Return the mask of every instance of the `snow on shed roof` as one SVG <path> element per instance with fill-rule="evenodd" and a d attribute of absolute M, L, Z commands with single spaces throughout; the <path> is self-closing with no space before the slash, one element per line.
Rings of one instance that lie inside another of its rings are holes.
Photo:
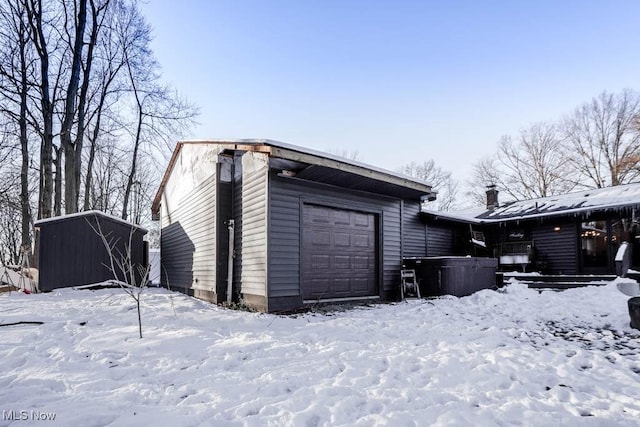
<path fill-rule="evenodd" d="M 73 218 L 89 216 L 93 215 L 102 217 L 106 219 L 124 224 L 130 227 L 136 228 L 144 233 L 148 233 L 147 229 L 139 225 L 134 224 L 115 216 L 106 213 L 101 211 L 95 210 L 90 210 L 71 214 L 67 214 L 53 217 L 42 219 L 35 221 L 34 225 L 37 227 L 41 225 L 65 220 Z"/>
<path fill-rule="evenodd" d="M 640 183 L 635 183 L 604 188 L 585 190 L 566 194 L 506 203 L 502 206 L 491 210 L 483 209 L 475 209 L 458 212 L 426 212 L 426 214 L 452 220 L 480 223 L 500 222 L 550 216 L 576 214 L 600 211 L 626 207 L 640 207 Z"/>

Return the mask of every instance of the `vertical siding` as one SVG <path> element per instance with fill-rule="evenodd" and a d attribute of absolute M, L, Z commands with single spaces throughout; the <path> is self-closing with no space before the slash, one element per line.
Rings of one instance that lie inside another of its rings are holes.
<path fill-rule="evenodd" d="M 555 224 L 550 223 L 534 226 L 532 230 L 532 237 L 538 260 L 542 260 L 546 261 L 548 274 L 578 274 L 578 242 L 577 238 L 578 234 L 576 223 L 559 224 L 561 231 L 554 231 Z"/>
<path fill-rule="evenodd" d="M 131 249 L 131 261 L 137 266 L 145 266 L 143 231 L 134 228 L 131 236 L 132 226 L 111 219 L 98 214 L 87 213 L 51 221 L 46 221 L 38 225 L 40 232 L 40 244 L 39 289 L 45 291 L 59 288 L 92 284 L 114 279 L 130 282 L 130 278 L 119 271 L 114 272 L 110 270 L 110 255 L 98 233 L 101 232 L 110 241 L 114 248 L 111 255 L 117 260 Z M 141 275 L 136 272 L 136 284 L 141 283 Z M 131 247 L 128 246 L 131 238 Z"/>
<path fill-rule="evenodd" d="M 426 256 L 426 230 L 423 222 L 419 215 L 420 209 L 420 201 L 405 201 L 403 205 L 403 257 L 411 257 Z"/>
<path fill-rule="evenodd" d="M 402 267 L 402 251 L 401 246 L 402 242 L 401 235 L 401 201 L 384 201 L 380 200 L 379 203 L 383 209 L 382 218 L 382 225 L 383 231 L 382 236 L 383 240 L 382 244 L 383 252 L 383 294 L 388 295 L 394 293 L 399 288 L 400 276 L 400 271 Z"/>
<path fill-rule="evenodd" d="M 299 190 L 295 187 L 288 186 L 282 187 L 280 181 L 276 178 L 271 181 L 269 236 L 270 241 L 269 260 L 270 265 L 269 276 L 269 297 L 300 297 L 300 303 L 302 300 L 300 288 L 301 234 L 301 203 Z"/>
<path fill-rule="evenodd" d="M 236 292 L 242 289 L 242 205 L 243 201 L 242 192 L 242 152 L 234 152 L 234 173 L 232 189 L 232 197 L 234 224 L 235 228 L 234 233 L 234 267 L 233 286 Z"/>
<path fill-rule="evenodd" d="M 297 297 L 301 303 L 300 267 L 301 209 L 304 202 L 375 213 L 379 219 L 382 237 L 380 254 L 382 269 L 382 288 L 381 295 L 386 298 L 397 289 L 401 265 L 400 232 L 400 201 L 392 199 L 341 190 L 334 187 L 282 178 L 272 174 L 270 183 L 269 246 L 269 309 L 275 306 L 277 298 L 289 299 L 289 304 L 293 304 Z"/>
<path fill-rule="evenodd" d="M 427 227 L 427 236 L 426 238 L 427 256 L 446 256 L 454 254 L 454 231 L 452 227 L 428 224 Z"/>
<path fill-rule="evenodd" d="M 243 154 L 242 159 L 242 268 L 241 276 L 242 286 L 241 290 L 243 294 L 266 296 L 267 274 L 267 210 L 268 188 L 268 155 L 261 153 L 248 152 Z"/>
<path fill-rule="evenodd" d="M 211 168 L 209 177 L 178 200 L 172 200 L 164 195 L 162 202 L 163 210 L 161 236 L 162 272 L 162 282 L 164 286 L 211 291 L 215 292 L 215 269 L 216 257 L 215 226 L 215 204 L 216 200 L 215 187 L 216 183 L 215 168 Z M 171 175 L 171 180 L 179 180 L 180 176 Z M 174 208 L 166 211 L 166 206 Z"/>

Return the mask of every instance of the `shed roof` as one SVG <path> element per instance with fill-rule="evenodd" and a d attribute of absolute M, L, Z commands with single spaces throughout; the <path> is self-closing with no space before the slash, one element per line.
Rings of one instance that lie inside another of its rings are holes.
<path fill-rule="evenodd" d="M 443 212 L 425 211 L 424 214 L 435 217 L 456 221 L 475 223 L 495 223 L 555 216 L 563 216 L 578 215 L 627 208 L 640 208 L 640 183 L 629 184 L 597 189 L 585 190 L 566 194 L 506 203 L 502 206 L 490 210 L 482 208 L 478 208 L 457 212 Z"/>
<path fill-rule="evenodd" d="M 296 174 L 297 178 L 306 179 L 349 188 L 377 193 L 417 199 L 425 197 L 431 200 L 435 199 L 435 192 L 430 185 L 418 179 L 335 155 L 285 143 L 266 139 L 234 139 L 230 140 L 194 140 L 178 142 L 155 197 L 152 206 L 152 213 L 158 214 L 163 191 L 182 147 L 188 144 L 216 144 L 223 150 L 263 152 L 274 158 L 293 162 L 304 167 Z M 376 181 L 377 185 L 367 185 L 372 181 Z"/>
<path fill-rule="evenodd" d="M 138 229 L 146 234 L 148 231 L 147 229 L 139 225 L 134 224 L 115 216 L 106 213 L 101 211 L 95 210 L 90 210 L 71 214 L 67 214 L 43 219 L 38 220 L 34 222 L 34 226 L 38 227 L 72 219 L 77 218 L 93 216 L 98 216 L 111 221 L 120 223 L 130 227 Z"/>

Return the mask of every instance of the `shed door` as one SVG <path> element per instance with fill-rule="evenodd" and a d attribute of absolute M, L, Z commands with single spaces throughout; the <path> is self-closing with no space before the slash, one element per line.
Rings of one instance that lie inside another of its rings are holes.
<path fill-rule="evenodd" d="M 377 282 L 377 269 L 376 214 L 305 204 L 303 210 L 302 291 L 304 300 L 310 300 L 372 296 L 378 295 Z"/>

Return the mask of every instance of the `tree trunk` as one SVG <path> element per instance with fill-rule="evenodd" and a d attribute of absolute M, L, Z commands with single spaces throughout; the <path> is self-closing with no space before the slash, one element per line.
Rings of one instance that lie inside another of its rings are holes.
<path fill-rule="evenodd" d="M 140 300 L 140 296 L 139 293 L 136 299 L 137 307 L 138 322 L 139 330 L 139 338 L 142 339 L 143 337 L 142 333 L 141 314 Z"/>
<path fill-rule="evenodd" d="M 55 216 L 60 216 L 62 213 L 62 150 L 55 147 L 56 156 L 54 161 L 55 171 L 54 185 L 55 189 L 54 196 L 54 212 Z"/>
<path fill-rule="evenodd" d="M 126 186 L 125 191 L 122 215 L 122 219 L 127 220 L 128 216 L 128 207 L 132 189 L 137 169 L 137 158 L 140 145 L 141 133 L 142 129 L 143 119 L 142 107 L 140 103 L 138 105 L 138 118 L 136 136 L 134 146 L 132 162 Z"/>
<path fill-rule="evenodd" d="M 42 114 L 42 138 L 40 152 L 39 192 L 38 205 L 38 219 L 50 217 L 52 212 L 53 180 L 52 166 L 53 160 L 53 105 L 50 94 L 49 77 L 49 55 L 46 36 L 43 29 L 42 0 L 30 0 L 25 2 L 26 9 L 31 29 L 31 35 L 40 60 L 40 99 Z"/>
<path fill-rule="evenodd" d="M 91 8 L 92 24 L 85 65 L 83 75 L 83 80 L 78 101 L 78 121 L 75 142 L 75 169 L 74 174 L 75 196 L 75 204 L 79 208 L 79 198 L 81 183 L 81 173 L 82 155 L 85 127 L 85 118 L 87 102 L 87 97 L 91 76 L 91 72 L 95 47 L 97 42 L 98 34 L 101 27 L 101 23 L 99 19 L 100 12 L 108 5 L 108 0 L 101 8 L 97 9 L 93 0 L 90 1 Z M 96 125 L 96 130 L 100 127 Z"/>
<path fill-rule="evenodd" d="M 76 156 L 75 145 L 71 134 L 74 118 L 76 115 L 76 98 L 78 91 L 82 61 L 83 41 L 86 23 L 87 13 L 87 0 L 80 0 L 78 7 L 78 15 L 75 30 L 75 37 L 73 49 L 73 55 L 70 78 L 66 93 L 65 107 L 60 137 L 61 145 L 65 158 L 65 213 L 74 213 L 78 211 L 78 188 L 76 184 L 76 175 L 80 165 Z"/>
<path fill-rule="evenodd" d="M 24 23 L 21 18 L 19 39 L 20 45 L 20 72 L 21 76 L 20 105 L 19 123 L 22 160 L 21 165 L 21 191 L 20 195 L 21 215 L 21 245 L 27 255 L 31 256 L 31 235 L 30 231 L 31 217 L 29 199 L 29 181 L 28 177 L 29 165 L 29 152 L 27 126 L 28 89 L 26 52 L 25 27 Z"/>
<path fill-rule="evenodd" d="M 103 86 L 98 107 L 96 113 L 96 121 L 90 141 L 90 150 L 87 162 L 87 169 L 85 179 L 83 210 L 88 211 L 91 205 L 91 189 L 93 177 L 93 170 L 96 154 L 96 147 L 99 134 L 104 104 L 107 94 L 108 83 Z"/>
<path fill-rule="evenodd" d="M 90 150 L 89 155 L 87 162 L 87 169 L 85 179 L 85 183 L 83 203 L 83 210 L 86 211 L 91 209 L 91 190 L 93 169 L 93 165 L 95 161 L 96 144 L 96 140 L 91 140 Z"/>

